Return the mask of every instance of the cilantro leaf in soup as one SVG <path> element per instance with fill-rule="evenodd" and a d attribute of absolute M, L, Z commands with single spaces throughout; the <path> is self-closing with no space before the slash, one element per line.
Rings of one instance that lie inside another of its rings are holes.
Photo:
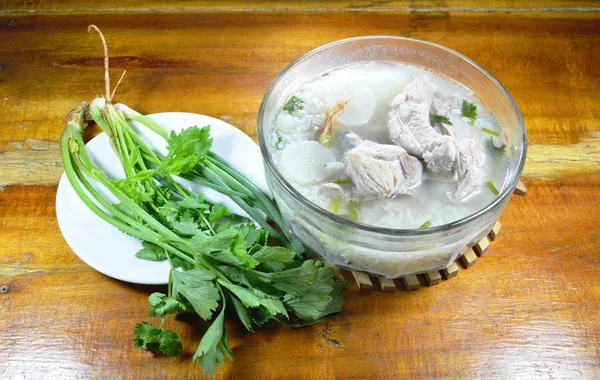
<path fill-rule="evenodd" d="M 305 104 L 303 100 L 293 95 L 283 107 L 283 110 L 291 114 L 296 111 L 301 110 L 304 108 L 303 104 Z"/>
<path fill-rule="evenodd" d="M 442 124 L 453 125 L 449 118 L 445 116 L 441 115 L 433 115 L 431 118 L 431 122 L 434 123 L 438 123 Z"/>
<path fill-rule="evenodd" d="M 477 107 L 475 104 L 471 103 L 466 100 L 463 100 L 461 110 L 461 115 L 469 119 L 471 124 L 474 124 L 475 120 L 477 117 Z"/>

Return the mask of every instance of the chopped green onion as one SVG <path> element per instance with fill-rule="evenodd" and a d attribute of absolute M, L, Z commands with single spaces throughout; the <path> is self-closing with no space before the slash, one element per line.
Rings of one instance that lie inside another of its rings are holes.
<path fill-rule="evenodd" d="M 481 128 L 482 131 L 489 134 L 497 137 L 500 136 L 500 133 L 496 131 L 483 127 L 484 128 Z"/>
<path fill-rule="evenodd" d="M 436 123 L 446 124 L 449 125 L 453 125 L 449 118 L 445 116 L 441 115 L 433 115 L 431 118 L 431 122 Z"/>
<path fill-rule="evenodd" d="M 339 210 L 340 204 L 339 200 L 335 199 L 333 199 L 330 204 L 329 207 L 329 212 L 336 214 Z"/>
<path fill-rule="evenodd" d="M 333 134 L 329 134 L 325 132 L 321 133 L 318 139 L 318 142 L 323 145 L 327 147 L 332 147 L 334 143 L 334 141 Z"/>
<path fill-rule="evenodd" d="M 300 110 L 304 109 L 303 108 L 304 101 L 296 96 L 292 96 L 288 101 L 283 107 L 282 109 L 290 114 L 291 114 L 295 111 Z"/>
<path fill-rule="evenodd" d="M 339 184 L 348 184 L 352 183 L 352 180 L 350 178 L 346 178 L 344 179 L 338 179 L 333 181 L 334 183 Z"/>
<path fill-rule="evenodd" d="M 346 207 L 349 214 L 348 219 L 352 220 L 353 221 L 358 221 L 360 205 L 361 205 L 359 201 L 352 200 L 348 202 L 347 207 Z"/>
<path fill-rule="evenodd" d="M 494 195 L 499 195 L 499 191 L 497 189 L 491 181 L 487 181 L 486 184 L 490 190 L 491 190 Z"/>
<path fill-rule="evenodd" d="M 430 227 L 432 224 L 430 220 L 428 220 L 422 224 L 419 228 L 420 229 L 424 229 Z"/>

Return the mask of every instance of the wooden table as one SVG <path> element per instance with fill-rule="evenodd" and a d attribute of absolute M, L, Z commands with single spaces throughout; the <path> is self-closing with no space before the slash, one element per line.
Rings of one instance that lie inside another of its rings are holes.
<path fill-rule="evenodd" d="M 249 335 L 235 320 L 227 323 L 236 360 L 219 368 L 217 378 L 457 378 L 600 378 L 600 51 L 600 10 L 596 1 L 534 0 L 525 8 L 511 8 L 522 2 L 503 0 L 394 1 L 388 2 L 351 0 L 282 2 L 265 0 L 252 4 L 239 0 L 205 2 L 149 0 L 91 2 L 82 0 L 57 1 L 0 1 L 0 271 L 0 379 L 75 378 L 196 378 L 204 375 L 190 360 L 204 327 L 178 321 L 171 326 L 182 333 L 185 351 L 180 358 L 157 358 L 132 346 L 133 325 L 146 318 L 146 298 L 156 288 L 128 284 L 100 275 L 77 258 L 63 240 L 56 223 L 54 205 L 57 181 L 62 171 L 58 145 L 65 114 L 75 104 L 103 92 L 101 51 L 97 37 L 86 34 L 87 24 L 95 23 L 104 31 L 111 49 L 113 76 L 129 71 L 116 98 L 143 112 L 182 111 L 202 113 L 226 120 L 255 138 L 256 115 L 263 93 L 279 71 L 297 56 L 327 42 L 358 35 L 385 34 L 413 37 L 440 43 L 469 56 L 496 76 L 514 97 L 523 114 L 529 134 L 529 153 L 523 179 L 529 190 L 527 197 L 514 197 L 502 217 L 503 231 L 478 264 L 448 281 L 416 291 L 361 291 L 352 283 L 344 311 L 312 327 L 296 330 L 274 326 Z"/>

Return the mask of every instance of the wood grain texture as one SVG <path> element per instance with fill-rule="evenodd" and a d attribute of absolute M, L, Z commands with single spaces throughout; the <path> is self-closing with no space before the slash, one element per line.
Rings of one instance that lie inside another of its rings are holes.
<path fill-rule="evenodd" d="M 272 326 L 249 335 L 232 319 L 227 320 L 236 361 L 219 369 L 217 378 L 311 379 L 328 378 L 470 377 L 506 378 L 516 374 L 524 378 L 592 378 L 598 375 L 598 345 L 600 341 L 600 309 L 599 215 L 581 217 L 600 205 L 600 175 L 556 181 L 530 181 L 528 197 L 513 197 L 502 218 L 503 232 L 476 265 L 449 281 L 415 291 L 375 292 L 359 291 L 351 276 L 345 277 L 351 284 L 344 312 L 314 326 L 299 330 Z M 79 261 L 62 240 L 54 217 L 54 187 L 7 187 L 0 195 L 0 239 L 3 243 L 0 284 L 9 286 L 9 292 L 0 296 L 0 378 L 40 378 L 44 375 L 67 378 L 186 378 L 199 376 L 199 371 L 189 361 L 204 326 L 196 321 L 172 321 L 171 326 L 181 332 L 186 349 L 182 359 L 155 358 L 134 348 L 131 339 L 133 326 L 145 317 L 147 295 L 157 288 L 128 285 L 100 275 Z"/>
<path fill-rule="evenodd" d="M 143 112 L 182 111 L 198 112 L 226 120 L 255 138 L 256 115 L 264 91 L 280 70 L 298 56 L 324 43 L 356 35 L 389 34 L 414 37 L 444 44 L 472 58 L 492 73 L 506 86 L 524 114 L 530 145 L 524 177 L 549 179 L 596 173 L 600 168 L 600 64 L 598 12 L 561 13 L 559 18 L 542 19 L 539 13 L 506 14 L 464 13 L 458 16 L 444 14 L 425 16 L 406 13 L 251 13 L 224 14 L 203 12 L 195 14 L 147 14 L 141 19 L 134 15 L 56 17 L 44 16 L 0 17 L 0 126 L 0 152 L 15 151 L 14 145 L 30 139 L 57 143 L 62 129 L 64 116 L 73 105 L 103 92 L 100 42 L 86 33 L 87 24 L 95 23 L 102 27 L 110 45 L 114 80 L 125 68 L 128 72 L 116 98 Z M 33 184 L 31 170 L 40 170 L 38 185 L 58 180 L 60 169 L 53 154 L 45 152 L 32 162 L 31 152 L 0 154 L 1 185 Z"/>
<path fill-rule="evenodd" d="M 86 34 L 85 27 L 92 22 L 102 27 L 110 43 L 114 78 L 125 68 L 128 72 L 117 98 L 143 112 L 190 111 L 223 118 L 255 138 L 256 115 L 263 93 L 282 67 L 306 51 L 336 39 L 367 34 L 392 34 L 420 38 L 447 45 L 482 64 L 506 86 L 521 108 L 529 133 L 530 146 L 526 171 L 527 197 L 513 197 L 502 217 L 502 232 L 476 265 L 451 280 L 414 291 L 360 291 L 349 272 L 345 278 L 351 285 L 344 311 L 314 326 L 298 330 L 269 326 L 249 335 L 232 317 L 226 321 L 236 360 L 219 368 L 216 379 L 429 378 L 600 378 L 600 183 L 599 147 L 600 127 L 600 12 L 544 10 L 539 12 L 501 11 L 483 12 L 469 8 L 522 6 L 516 1 L 431 1 L 420 3 L 433 11 L 394 12 L 391 7 L 413 7 L 415 1 L 370 2 L 352 1 L 314 2 L 206 2 L 200 12 L 195 2 L 179 1 L 177 12 L 168 1 L 122 2 L 108 0 L 91 15 L 92 2 L 0 1 L 0 74 L 0 287 L 7 291 L 0 293 L 0 379 L 8 378 L 138 378 L 175 379 L 203 377 L 190 359 L 206 325 L 196 320 L 173 320 L 169 325 L 181 333 L 185 348 L 182 358 L 156 358 L 133 347 L 132 327 L 146 317 L 146 297 L 159 288 L 136 286 L 106 278 L 80 261 L 62 239 L 55 218 L 55 185 L 61 171 L 56 148 L 65 115 L 72 106 L 102 91 L 101 52 L 97 39 Z M 595 1 L 528 1 L 530 8 L 594 7 Z M 346 8 L 362 4 L 381 12 L 345 12 Z M 295 12 L 277 12 L 284 5 Z M 30 9 L 41 12 L 37 15 L 22 13 Z M 323 11 L 329 5 L 340 12 Z"/>
<path fill-rule="evenodd" d="M 598 2 L 593 0 L 531 0 L 526 2 L 511 0 L 388 0 L 381 1 L 373 0 L 265 0 L 254 1 L 242 0 L 210 0 L 206 1 L 190 0 L 180 0 L 176 2 L 165 0 L 130 0 L 126 2 L 114 0 L 105 0 L 100 3 L 81 0 L 52 1 L 44 0 L 1 0 L 0 5 L 0 12 L 7 13 L 29 13 L 33 12 L 48 13 L 75 13 L 126 12 L 146 13 L 159 11 L 180 12 L 196 12 L 204 10 L 224 12 L 229 11 L 262 12 L 285 10 L 290 11 L 345 11 L 349 12 L 382 11 L 392 11 L 405 10 L 415 12 L 452 12 L 475 11 L 484 12 L 534 10 L 553 12 L 568 10 L 577 10 L 582 11 L 599 9 Z"/>

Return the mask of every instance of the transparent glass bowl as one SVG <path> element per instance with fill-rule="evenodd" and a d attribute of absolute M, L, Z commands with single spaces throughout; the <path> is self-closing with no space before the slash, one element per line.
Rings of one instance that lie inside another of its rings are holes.
<path fill-rule="evenodd" d="M 501 215 L 518 181 L 524 165 L 527 146 L 527 137 L 522 117 L 514 101 L 505 89 L 493 76 L 467 57 L 440 45 L 413 39 L 389 36 L 368 36 L 342 40 L 325 45 L 306 54 L 293 62 L 282 71 L 269 87 L 263 99 L 258 116 L 258 135 L 260 148 L 264 159 L 267 182 L 281 211 L 286 228 L 332 265 L 383 277 L 392 278 L 446 268 L 454 262 L 463 248 L 473 245 L 487 234 Z M 275 165 L 270 150 L 271 144 L 270 139 L 276 116 L 291 92 L 300 85 L 332 69 L 353 63 L 369 61 L 383 61 L 408 63 L 443 74 L 469 87 L 477 96 L 495 115 L 508 139 L 509 169 L 504 188 L 497 198 L 485 208 L 467 217 L 448 224 L 419 230 L 380 228 L 350 221 L 329 212 L 312 203 L 291 186 Z"/>

